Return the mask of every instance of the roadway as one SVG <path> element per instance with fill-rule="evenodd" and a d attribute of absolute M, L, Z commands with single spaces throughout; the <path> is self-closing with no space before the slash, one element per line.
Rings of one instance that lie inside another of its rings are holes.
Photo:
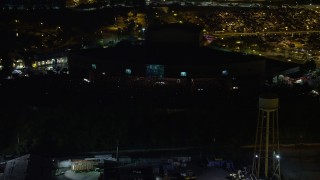
<path fill-rule="evenodd" d="M 57 176 L 56 176 L 52 179 L 57 180 L 98 180 L 99 176 L 100 176 L 100 172 L 93 171 L 89 172 L 86 172 L 76 173 L 70 170 L 66 171 L 64 174 Z"/>

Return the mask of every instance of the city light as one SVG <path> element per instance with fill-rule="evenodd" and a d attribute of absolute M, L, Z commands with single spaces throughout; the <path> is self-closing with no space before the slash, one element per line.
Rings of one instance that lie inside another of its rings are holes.
<path fill-rule="evenodd" d="M 295 142 L 306 144 L 318 139 L 316 123 L 319 116 L 320 54 L 320 19 L 318 6 L 308 7 L 310 1 L 300 6 L 288 5 L 269 1 L 248 3 L 215 1 L 190 1 L 186 2 L 161 0 L 135 6 L 136 0 L 120 1 L 68 0 L 61 10 L 53 10 L 57 3 L 41 5 L 32 5 L 24 0 L 23 6 L 13 5 L 2 7 L 4 21 L 0 21 L 3 43 L 0 49 L 0 77 L 11 79 L 0 81 L 0 88 L 3 97 L 19 103 L 13 106 L 8 100 L 1 101 L 1 131 L 4 135 L 0 138 L 8 147 L 0 147 L 0 152 L 7 152 L 11 154 L 24 154 L 29 152 L 62 153 L 94 152 L 107 150 L 111 153 L 120 140 L 120 147 L 131 149 L 154 147 L 166 149 L 170 147 L 205 147 L 205 151 L 191 150 L 200 152 L 201 164 L 209 174 L 220 173 L 216 168 L 217 163 L 231 169 L 221 172 L 235 177 L 242 171 L 227 165 L 232 158 L 239 155 L 236 162 L 265 161 L 270 165 L 287 160 L 287 145 L 281 158 L 275 142 L 266 138 L 267 134 L 284 127 L 285 131 L 269 137 L 286 137 L 280 142 L 284 144 Z M 238 153 L 228 153 L 230 148 L 247 143 L 248 148 L 252 148 L 253 131 L 255 114 L 259 114 L 261 129 L 266 130 L 266 118 L 274 119 L 278 114 L 259 113 L 255 96 L 263 90 L 281 92 L 281 109 L 278 116 L 290 119 L 290 121 L 279 121 L 279 127 L 273 127 L 267 132 L 255 137 L 268 141 L 254 146 L 262 148 L 248 156 L 233 148 Z M 168 160 L 159 160 L 165 164 L 155 170 L 161 178 L 172 177 L 176 174 L 190 180 L 185 171 L 199 165 L 178 163 L 175 156 Z M 103 178 L 106 171 L 97 166 L 96 175 Z M 143 174 L 142 170 L 129 171 L 137 176 Z M 299 159 L 303 158 L 303 147 L 299 147 Z M 122 157 L 116 160 L 123 168 L 123 159 L 130 160 Z M 297 140 L 297 128 L 304 137 Z M 195 171 L 199 177 L 203 177 L 197 167 Z M 305 162 L 299 161 L 299 167 L 304 167 Z M 67 167 L 70 171 L 75 168 L 74 164 Z M 130 162 L 139 165 L 134 157 Z M 208 168 L 210 163 L 215 164 L 214 168 Z M 246 165 L 251 172 L 251 162 Z M 261 168 L 269 166 L 262 162 Z M 315 168 L 307 168 L 300 170 L 310 169 L 315 173 Z M 284 165 L 295 162 L 288 160 Z M 259 173 L 269 173 L 260 169 Z M 313 65 L 308 64 L 312 58 Z M 265 151 L 272 146 L 273 150 Z"/>
<path fill-rule="evenodd" d="M 180 76 L 182 77 L 186 77 L 187 76 L 187 72 L 180 72 Z"/>
<path fill-rule="evenodd" d="M 86 78 L 85 78 L 82 80 L 88 83 L 91 83 L 89 82 L 91 81 Z"/>

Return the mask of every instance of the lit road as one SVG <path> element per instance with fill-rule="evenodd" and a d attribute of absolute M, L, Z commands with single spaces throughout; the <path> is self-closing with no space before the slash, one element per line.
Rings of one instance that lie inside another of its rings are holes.
<path fill-rule="evenodd" d="M 280 31 L 276 32 L 261 32 L 245 33 L 238 33 L 234 32 L 222 33 L 214 33 L 209 35 L 218 36 L 233 36 L 250 35 L 259 35 L 276 34 L 303 34 L 316 33 L 320 33 L 320 31 Z"/>
<path fill-rule="evenodd" d="M 222 169 L 218 168 L 211 168 L 206 170 L 200 175 L 199 175 L 197 179 L 202 180 L 210 180 L 215 179 L 220 180 L 218 179 L 224 180 L 222 179 L 227 179 L 227 177 L 229 177 L 230 172 L 228 172 Z"/>
<path fill-rule="evenodd" d="M 69 170 L 65 172 L 65 174 L 57 176 L 52 179 L 57 180 L 98 180 L 100 173 L 95 171 L 90 172 L 86 172 L 76 173 L 70 170 Z"/>

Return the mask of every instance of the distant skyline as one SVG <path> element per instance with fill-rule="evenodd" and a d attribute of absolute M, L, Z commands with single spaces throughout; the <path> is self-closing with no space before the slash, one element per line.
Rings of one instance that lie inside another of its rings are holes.
<path fill-rule="evenodd" d="M 0 6 L 7 5 L 25 5 L 23 6 L 38 5 L 59 6 L 75 6 L 83 4 L 94 4 L 98 3 L 107 4 L 124 4 L 128 3 L 131 4 L 130 1 L 126 0 L 3 0 L 0 4 Z M 258 2 L 268 2 L 273 3 L 278 2 L 293 3 L 304 4 L 315 3 L 319 3 L 320 1 L 318 0 L 140 0 L 140 2 L 156 2 L 154 3 L 161 2 L 173 2 L 177 3 L 182 2 L 233 2 L 237 3 Z"/>

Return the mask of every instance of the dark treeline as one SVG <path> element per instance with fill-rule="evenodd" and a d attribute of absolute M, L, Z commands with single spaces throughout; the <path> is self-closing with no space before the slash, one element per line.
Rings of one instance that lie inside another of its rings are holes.
<path fill-rule="evenodd" d="M 70 152 L 83 152 L 95 150 L 109 150 L 114 148 L 117 140 L 122 148 L 145 148 L 164 147 L 205 146 L 210 144 L 214 138 L 221 143 L 237 133 L 237 124 L 242 124 L 240 118 L 245 111 L 238 114 L 225 111 L 226 109 L 237 110 L 237 108 L 231 106 L 227 99 L 210 95 L 202 97 L 189 94 L 178 91 L 180 95 L 170 94 L 161 89 L 153 88 L 141 90 L 124 88 L 119 88 L 115 85 L 107 86 L 96 84 L 74 84 L 62 81 L 38 79 L 12 83 L 8 82 L 2 83 L 1 94 L 11 98 L 2 97 L 1 106 L 3 107 L 1 117 L 2 124 L 1 128 L 3 145 L 2 150 L 17 151 L 21 153 L 32 151 L 43 153 Z M 230 122 L 234 121 L 232 126 L 224 122 Z M 254 119 L 254 115 L 248 119 Z"/>
<path fill-rule="evenodd" d="M 237 147 L 241 145 L 254 143 L 258 108 L 258 98 L 259 90 L 233 92 L 208 89 L 201 93 L 193 93 L 186 87 L 174 88 L 170 87 L 164 88 L 133 86 L 122 82 L 116 83 L 90 83 L 70 81 L 66 78 L 38 78 L 21 79 L 1 82 L 0 95 L 1 142 L 0 149 L 2 153 L 15 153 L 20 154 L 31 152 L 50 155 L 55 154 L 81 153 L 91 151 L 97 151 L 114 150 L 118 141 L 120 149 L 145 148 L 188 147 L 192 146 L 201 147 L 210 147 L 214 144 L 223 147 Z M 280 95 L 280 125 L 281 143 L 319 142 L 319 136 L 316 131 L 319 104 L 310 99 L 286 89 L 277 91 Z"/>

